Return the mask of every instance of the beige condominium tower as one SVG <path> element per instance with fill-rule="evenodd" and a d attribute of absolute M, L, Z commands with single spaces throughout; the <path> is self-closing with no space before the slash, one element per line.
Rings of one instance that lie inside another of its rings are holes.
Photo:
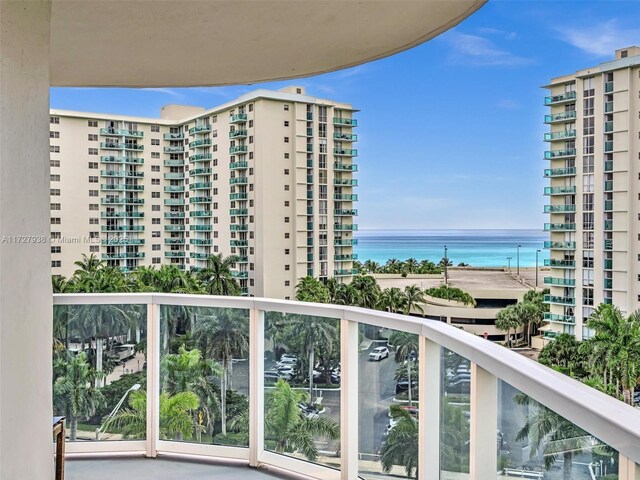
<path fill-rule="evenodd" d="M 551 306 L 546 318 L 550 323 L 546 335 L 551 337 L 560 332 L 572 333 L 579 339 L 587 338 L 592 334 L 586 326 L 587 320 L 596 306 L 602 303 L 615 305 L 628 314 L 640 306 L 640 160 L 639 154 L 640 76 L 640 47 L 630 47 L 615 51 L 615 60 L 554 79 L 547 87 L 551 92 L 544 102 L 551 109 L 544 119 L 550 130 L 544 137 L 549 146 L 544 158 L 549 162 L 544 174 L 550 181 L 544 192 L 548 201 L 544 211 L 550 215 L 544 229 L 551 234 L 545 246 L 551 253 L 547 263 L 552 274 L 543 281 L 551 292 L 544 300 Z"/>
<path fill-rule="evenodd" d="M 126 272 L 143 265 L 173 264 L 184 270 L 202 269 L 212 254 L 237 255 L 233 273 L 246 295 L 293 299 L 296 282 L 305 275 L 349 281 L 353 273 L 355 217 L 357 156 L 354 111 L 351 105 L 310 97 L 298 86 L 277 91 L 257 90 L 211 110 L 177 105 L 163 107 L 160 118 L 141 118 L 118 115 L 52 110 L 50 119 L 51 181 L 51 245 L 53 274 L 71 275 L 82 254 L 93 254 Z"/>

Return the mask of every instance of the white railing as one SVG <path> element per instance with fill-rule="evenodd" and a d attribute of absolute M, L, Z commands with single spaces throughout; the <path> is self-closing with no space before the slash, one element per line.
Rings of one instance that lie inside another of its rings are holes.
<path fill-rule="evenodd" d="M 316 478 L 337 479 L 354 479 L 358 477 L 359 457 L 358 428 L 359 410 L 359 323 L 412 333 L 419 335 L 419 378 L 418 407 L 420 411 L 418 461 L 420 479 L 440 479 L 440 428 L 442 359 L 440 351 L 443 347 L 471 361 L 470 414 L 470 471 L 468 478 L 479 480 L 496 478 L 498 463 L 496 452 L 496 426 L 498 422 L 498 381 L 502 380 L 546 406 L 619 452 L 619 480 L 636 480 L 640 476 L 640 411 L 505 348 L 441 322 L 353 307 L 258 298 L 163 294 L 54 294 L 54 306 L 65 305 L 145 304 L 147 308 L 147 428 L 146 441 L 91 442 L 70 442 L 67 447 L 68 453 L 87 454 L 138 452 L 151 457 L 164 453 L 194 455 L 245 460 L 252 466 L 269 465 Z M 158 436 L 160 369 L 160 305 L 248 309 L 250 330 L 249 371 L 249 405 L 250 409 L 249 448 L 230 447 L 160 440 Z M 340 319 L 341 384 L 340 405 L 340 471 L 265 450 L 263 417 L 264 405 L 265 312 L 278 312 Z"/>

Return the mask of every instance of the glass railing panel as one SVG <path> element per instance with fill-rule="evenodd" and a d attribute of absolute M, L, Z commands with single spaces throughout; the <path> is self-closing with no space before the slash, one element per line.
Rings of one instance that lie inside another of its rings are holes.
<path fill-rule="evenodd" d="M 359 370 L 359 476 L 367 480 L 372 479 L 415 476 L 418 458 L 418 362 L 417 358 L 418 342 L 417 335 L 361 323 L 359 327 L 360 347 L 358 366 Z"/>
<path fill-rule="evenodd" d="M 340 320 L 331 318 L 275 312 L 265 312 L 264 417 L 264 446 L 268 451 L 334 468 L 340 468 L 340 381 L 341 377 L 340 362 Z"/>
<path fill-rule="evenodd" d="M 501 479 L 514 477 L 567 480 L 588 479 L 618 479 L 618 453 L 613 449 L 557 413 L 524 394 L 506 382 L 498 380 L 498 437 L 497 442 L 499 471 L 497 477 Z"/>
<path fill-rule="evenodd" d="M 440 479 L 468 479 L 470 466 L 470 396 L 471 372 L 469 360 L 447 349 L 441 348 L 441 391 L 440 414 Z"/>
<path fill-rule="evenodd" d="M 69 441 L 109 441 L 146 439 L 146 305 L 94 305 L 55 305 L 53 311 L 53 416 L 66 416 L 67 436 Z"/>
<path fill-rule="evenodd" d="M 160 439 L 196 443 L 248 447 L 249 375 L 249 310 L 242 309 L 194 307 L 161 305 L 160 313 Z"/>

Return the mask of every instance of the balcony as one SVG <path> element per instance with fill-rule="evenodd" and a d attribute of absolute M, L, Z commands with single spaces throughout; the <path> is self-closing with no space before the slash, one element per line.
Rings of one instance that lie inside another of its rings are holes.
<path fill-rule="evenodd" d="M 334 148 L 333 152 L 335 156 L 348 156 L 353 157 L 358 156 L 358 150 L 356 149 L 348 149 Z"/>
<path fill-rule="evenodd" d="M 163 135 L 163 139 L 168 141 L 173 140 L 182 140 L 186 137 L 185 136 L 183 132 L 178 132 L 180 133 L 166 133 Z"/>
<path fill-rule="evenodd" d="M 237 146 L 233 146 L 229 148 L 229 154 L 233 155 L 234 154 L 243 153 L 247 153 L 248 151 L 248 146 L 246 145 L 239 145 Z"/>
<path fill-rule="evenodd" d="M 164 192 L 171 193 L 176 193 L 183 192 L 185 191 L 185 187 L 181 185 L 179 186 L 173 185 L 169 185 L 171 186 L 165 186 L 164 188 Z"/>
<path fill-rule="evenodd" d="M 613 163 L 613 161 L 609 160 L 604 162 L 604 172 L 613 172 L 614 168 Z"/>
<path fill-rule="evenodd" d="M 191 155 L 189 158 L 189 162 L 192 163 L 198 161 L 202 161 L 211 160 L 212 158 L 212 154 L 210 153 L 203 153 L 205 154 L 201 154 Z"/>
<path fill-rule="evenodd" d="M 611 289 L 613 288 L 612 283 L 612 279 L 610 278 L 605 278 L 604 281 L 604 289 Z"/>
<path fill-rule="evenodd" d="M 575 279 L 565 278 L 548 277 L 544 277 L 544 283 L 545 285 L 556 286 L 575 286 L 576 282 Z"/>
<path fill-rule="evenodd" d="M 230 209 L 229 212 L 230 216 L 247 216 L 248 214 L 248 209 L 246 208 L 237 208 L 233 209 Z"/>
<path fill-rule="evenodd" d="M 230 246 L 235 247 L 244 247 L 248 246 L 248 240 L 230 240 Z"/>
<path fill-rule="evenodd" d="M 131 259 L 140 259 L 145 258 L 145 254 L 141 252 L 121 252 L 123 253 L 104 254 L 100 255 L 102 260 L 110 260 Z"/>
<path fill-rule="evenodd" d="M 185 218 L 185 212 L 164 212 L 164 218 L 171 219 L 178 219 Z"/>
<path fill-rule="evenodd" d="M 247 121 L 247 114 L 245 113 L 238 113 L 240 114 L 235 114 L 230 116 L 229 121 L 229 123 L 233 124 L 238 123 L 242 123 Z"/>
<path fill-rule="evenodd" d="M 172 172 L 168 173 L 164 173 L 164 179 L 169 180 L 182 180 L 186 177 L 185 176 L 184 172 Z"/>
<path fill-rule="evenodd" d="M 604 244 L 604 250 L 607 251 L 612 251 L 613 249 L 613 240 L 609 239 L 605 239 Z"/>
<path fill-rule="evenodd" d="M 197 182 L 189 184 L 189 189 L 192 190 L 204 189 L 208 189 L 212 188 L 212 182 Z"/>
<path fill-rule="evenodd" d="M 339 247 L 346 246 L 353 246 L 358 245 L 358 240 L 356 239 L 348 239 L 334 238 L 334 246 L 341 246 Z"/>
<path fill-rule="evenodd" d="M 212 240 L 210 239 L 190 239 L 189 242 L 191 245 L 208 246 L 212 245 Z"/>
<path fill-rule="evenodd" d="M 165 251 L 163 255 L 167 258 L 182 258 L 186 257 L 186 252 L 184 251 Z"/>
<path fill-rule="evenodd" d="M 168 160 L 164 160 L 163 165 L 169 167 L 180 167 L 184 166 L 184 160 L 182 159 L 172 159 Z"/>
<path fill-rule="evenodd" d="M 604 203 L 604 211 L 613 211 L 614 207 L 613 204 L 613 200 L 605 200 Z"/>
<path fill-rule="evenodd" d="M 335 270 L 334 271 L 334 276 L 350 276 L 358 274 L 356 269 L 337 269 Z"/>
<path fill-rule="evenodd" d="M 356 119 L 348 118 L 343 118 L 337 117 L 333 119 L 333 125 L 338 126 L 352 127 L 356 127 L 357 125 L 357 121 Z"/>
<path fill-rule="evenodd" d="M 185 200 L 182 198 L 172 198 L 168 199 L 165 199 L 164 201 L 164 205 L 171 206 L 179 205 L 183 205 L 185 204 Z"/>
<path fill-rule="evenodd" d="M 605 270 L 612 270 L 613 268 L 613 260 L 611 259 L 605 259 L 603 263 L 603 266 Z"/>
<path fill-rule="evenodd" d="M 544 133 L 544 141 L 548 142 L 562 140 L 572 139 L 576 138 L 576 129 L 570 130 L 564 130 L 556 132 Z"/>
<path fill-rule="evenodd" d="M 184 146 L 164 146 L 163 149 L 164 153 L 180 153 L 184 152 Z"/>
<path fill-rule="evenodd" d="M 568 149 L 564 149 L 545 151 L 544 157 L 548 160 L 571 157 L 576 157 L 576 148 L 569 148 Z"/>
<path fill-rule="evenodd" d="M 244 279 L 248 278 L 248 271 L 231 271 L 233 278 Z"/>
<path fill-rule="evenodd" d="M 104 177 L 132 178 L 139 178 L 143 177 L 143 172 L 141 172 L 130 170 L 101 170 L 101 176 Z"/>
<path fill-rule="evenodd" d="M 197 210 L 195 211 L 190 211 L 189 214 L 190 217 L 203 218 L 208 218 L 212 216 L 212 211 L 208 210 Z"/>
<path fill-rule="evenodd" d="M 108 237 L 107 239 L 103 239 L 101 242 L 102 245 L 144 245 L 146 240 L 142 239 L 138 239 L 122 237 Z"/>
<path fill-rule="evenodd" d="M 613 132 L 614 126 L 613 121 L 606 121 L 604 127 L 604 132 L 606 133 Z"/>
<path fill-rule="evenodd" d="M 544 187 L 544 195 L 570 195 L 576 193 L 576 186 L 561 186 L 557 187 Z"/>
<path fill-rule="evenodd" d="M 211 139 L 207 138 L 203 138 L 205 139 L 196 140 L 189 143 L 189 148 L 193 148 L 200 147 L 210 146 L 212 143 Z"/>
<path fill-rule="evenodd" d="M 210 225 L 190 225 L 189 228 L 190 231 L 212 231 L 212 226 Z"/>
<path fill-rule="evenodd" d="M 244 185 L 248 184 L 248 178 L 246 177 L 232 177 L 234 178 L 230 178 L 229 183 L 231 185 Z"/>
<path fill-rule="evenodd" d="M 334 140 L 350 142 L 354 142 L 358 140 L 357 134 L 340 133 L 334 132 L 333 136 Z"/>
<path fill-rule="evenodd" d="M 101 231 L 106 232 L 139 232 L 144 231 L 144 226 L 140 225 L 107 225 L 101 227 Z"/>
<path fill-rule="evenodd" d="M 334 224 L 334 230 L 339 231 L 357 231 L 358 229 L 358 225 L 354 224 L 351 225 L 347 224 Z"/>
<path fill-rule="evenodd" d="M 190 128 L 189 131 L 188 131 L 190 135 L 193 135 L 197 133 L 202 133 L 209 132 L 213 129 L 212 128 L 210 124 L 203 124 Z"/>
<path fill-rule="evenodd" d="M 576 210 L 576 205 L 572 204 L 567 204 L 565 205 L 545 205 L 544 208 L 544 213 L 560 213 L 575 212 Z"/>
<path fill-rule="evenodd" d="M 573 260 L 551 259 L 544 259 L 544 266 L 555 268 L 570 269 L 576 268 L 575 267 L 576 262 Z"/>
<path fill-rule="evenodd" d="M 336 209 L 338 210 L 334 210 L 334 216 L 357 216 L 358 214 L 358 210 L 356 209 Z"/>
<path fill-rule="evenodd" d="M 212 197 L 210 196 L 200 196 L 196 197 L 190 197 L 189 199 L 189 203 L 194 204 L 206 203 L 210 203 L 212 201 Z"/>
<path fill-rule="evenodd" d="M 605 113 L 608 113 L 613 112 L 614 108 L 614 106 L 613 101 L 609 101 L 604 103 L 604 109 Z"/>
<path fill-rule="evenodd" d="M 547 321 L 557 323 L 568 324 L 572 325 L 575 324 L 575 317 L 566 315 L 555 314 L 546 312 L 544 314 L 544 320 Z"/>
<path fill-rule="evenodd" d="M 557 105 L 566 103 L 575 102 L 576 98 L 576 91 L 563 92 L 565 93 L 545 97 L 545 106 Z"/>
<path fill-rule="evenodd" d="M 192 252 L 191 252 L 189 256 L 192 258 L 199 260 L 206 260 L 212 255 L 208 253 Z"/>
<path fill-rule="evenodd" d="M 164 227 L 164 231 L 169 232 L 180 232 L 185 231 L 186 226 L 183 224 L 172 224 L 170 225 L 165 225 Z"/>
<path fill-rule="evenodd" d="M 613 180 L 608 180 L 604 182 L 604 191 L 607 192 L 612 192 L 614 188 L 614 185 Z"/>
<path fill-rule="evenodd" d="M 612 141 L 605 141 L 604 146 L 604 152 L 607 153 L 613 152 L 614 148 L 614 142 Z"/>
<path fill-rule="evenodd" d="M 335 255 L 334 256 L 334 260 L 337 261 L 351 261 L 359 259 L 357 254 L 337 254 Z"/>
<path fill-rule="evenodd" d="M 140 131 L 124 129 L 104 128 L 100 128 L 100 135 L 121 136 L 139 138 L 143 138 L 144 132 Z"/>
<path fill-rule="evenodd" d="M 230 194 L 230 200 L 247 200 L 248 196 L 249 195 L 245 192 L 242 192 L 238 193 L 234 193 Z"/>
<path fill-rule="evenodd" d="M 566 111 L 568 112 L 563 112 L 552 114 L 545 115 L 545 123 L 550 124 L 574 121 L 576 118 L 576 111 Z"/>
<path fill-rule="evenodd" d="M 570 297 L 551 295 L 544 295 L 544 303 L 561 305 L 574 306 L 575 304 L 575 297 Z"/>
<path fill-rule="evenodd" d="M 604 223 L 604 229 L 605 231 L 609 231 L 613 230 L 613 220 L 605 220 Z"/>
<path fill-rule="evenodd" d="M 101 163 L 116 163 L 136 165 L 141 165 L 145 162 L 143 158 L 138 158 L 123 156 L 101 156 L 100 159 Z"/>
<path fill-rule="evenodd" d="M 144 185 L 138 185 L 122 183 L 123 184 L 101 184 L 101 190 L 106 191 L 144 191 Z"/>
<path fill-rule="evenodd" d="M 576 250 L 576 241 L 560 241 L 562 242 L 554 241 L 544 241 L 544 249 L 561 250 Z"/>
<path fill-rule="evenodd" d="M 247 169 L 248 167 L 248 162 L 246 161 L 239 161 L 235 162 L 231 162 L 229 165 L 230 170 Z"/>
<path fill-rule="evenodd" d="M 246 138 L 247 136 L 247 130 L 242 129 L 244 130 L 238 130 L 230 131 L 229 134 L 229 138 L 232 139 L 237 139 Z"/>
<path fill-rule="evenodd" d="M 356 194 L 334 194 L 334 200 L 339 201 L 357 201 L 358 199 L 358 195 Z"/>
<path fill-rule="evenodd" d="M 556 232 L 567 231 L 575 231 L 575 223 L 544 223 L 544 231 Z"/>
<path fill-rule="evenodd" d="M 336 171 L 348 171 L 353 172 L 358 171 L 358 166 L 355 164 L 347 164 L 337 162 L 333 164 L 333 169 Z"/>
<path fill-rule="evenodd" d="M 208 175 L 212 173 L 212 169 L 210 168 L 195 168 L 197 169 L 193 169 L 189 170 L 189 175 L 193 176 L 198 175 Z"/>
<path fill-rule="evenodd" d="M 170 238 L 165 238 L 163 242 L 167 245 L 176 245 L 185 244 L 185 240 L 184 237 L 174 237 Z"/>
<path fill-rule="evenodd" d="M 248 224 L 230 224 L 230 231 L 240 231 L 244 232 L 248 231 Z"/>
<path fill-rule="evenodd" d="M 112 198 L 108 197 L 101 199 L 101 204 L 105 205 L 120 204 L 144 204 L 144 199 L 140 198 L 132 198 L 128 197 L 120 198 Z"/>
<path fill-rule="evenodd" d="M 358 186 L 358 180 L 354 179 L 334 179 L 333 184 L 337 186 L 348 186 L 353 187 Z"/>
<path fill-rule="evenodd" d="M 103 149 L 122 150 L 131 150 L 140 151 L 144 150 L 144 146 L 133 143 L 129 143 L 107 142 L 101 142 L 99 146 Z"/>
<path fill-rule="evenodd" d="M 101 212 L 101 218 L 144 218 L 144 212 L 139 212 L 135 211 L 127 212 L 129 211 L 119 212 L 108 211 L 106 212 Z"/>

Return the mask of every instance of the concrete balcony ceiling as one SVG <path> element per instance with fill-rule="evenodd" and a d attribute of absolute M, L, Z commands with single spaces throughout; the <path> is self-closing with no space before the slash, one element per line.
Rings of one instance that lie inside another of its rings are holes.
<path fill-rule="evenodd" d="M 388 56 L 420 44 L 450 29 L 482 6 L 486 0 L 309 1 L 207 1 L 121 0 L 102 2 L 79 0 L 53 0 L 51 16 L 51 85 L 56 86 L 120 86 L 124 87 L 209 86 L 252 83 L 309 76 L 350 67 Z"/>

